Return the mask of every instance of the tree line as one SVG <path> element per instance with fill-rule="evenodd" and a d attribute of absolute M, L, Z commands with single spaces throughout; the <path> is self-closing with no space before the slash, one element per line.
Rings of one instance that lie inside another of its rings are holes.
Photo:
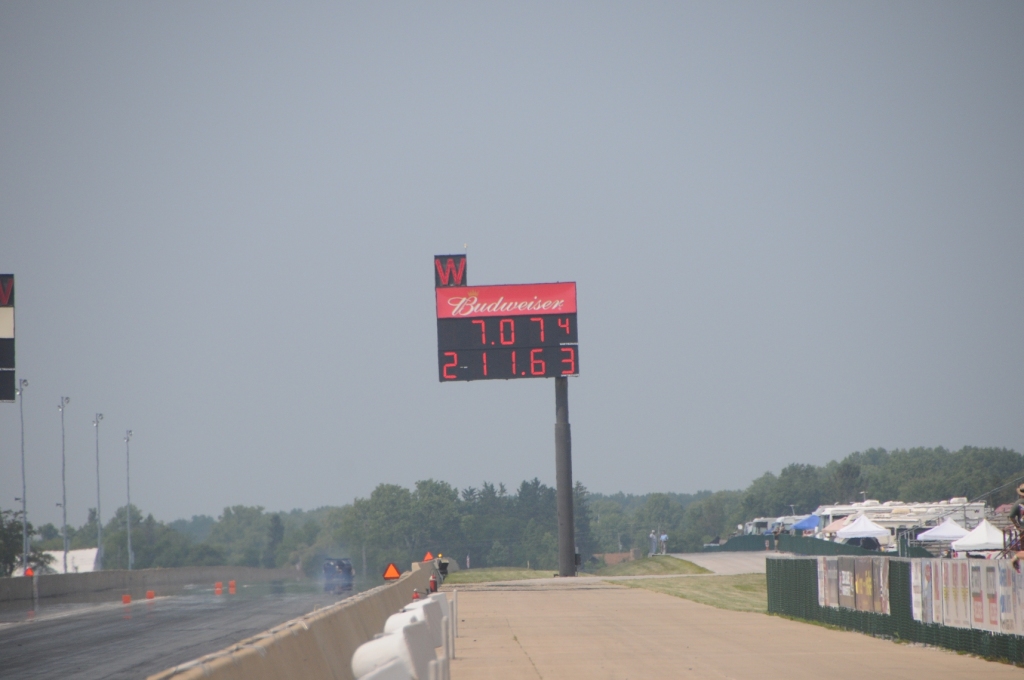
<path fill-rule="evenodd" d="M 412 489 L 386 483 L 348 505 L 272 513 L 259 506 L 231 506 L 215 518 L 203 514 L 165 524 L 131 506 L 134 568 L 227 564 L 260 567 L 293 567 L 314 575 L 325 557 L 349 557 L 361 577 L 376 580 L 388 561 L 404 564 L 421 559 L 425 552 L 443 553 L 463 567 L 516 566 L 557 569 L 557 518 L 555 490 L 536 479 L 522 482 L 513 492 L 500 483 L 459 489 L 443 481 L 430 479 L 416 482 Z M 670 552 L 692 552 L 717 536 L 723 538 L 736 531 L 736 525 L 754 517 L 813 512 L 819 505 L 873 498 L 882 501 L 935 501 L 961 495 L 974 499 L 1024 475 L 1024 457 L 1010 449 L 966 447 L 953 453 L 941 447 L 898 450 L 870 449 L 821 466 L 796 464 L 759 476 L 746 489 L 698 493 L 598 494 L 577 481 L 574 492 L 576 542 L 586 567 L 593 555 L 638 549 L 646 553 L 649 531 L 668 534 Z M 104 527 L 104 568 L 127 568 L 126 509 L 122 506 Z M 9 575 L 21 552 L 21 514 L 5 510 L 0 517 L 0 574 Z M 71 548 L 96 547 L 96 514 L 91 510 L 86 524 L 68 531 Z M 35 530 L 34 551 L 61 550 L 63 542 L 58 528 L 49 523 Z M 1012 485 L 986 497 L 994 505 L 1014 498 Z"/>

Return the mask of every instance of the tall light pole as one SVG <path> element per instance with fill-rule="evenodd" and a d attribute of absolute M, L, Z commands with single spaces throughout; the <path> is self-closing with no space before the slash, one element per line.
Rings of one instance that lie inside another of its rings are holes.
<path fill-rule="evenodd" d="M 99 424 L 103 417 L 103 413 L 96 413 L 93 423 L 96 433 L 96 470 L 97 492 L 97 507 L 96 511 L 97 531 L 97 547 L 96 568 L 101 570 L 103 558 L 102 527 L 100 497 L 100 482 L 99 459 Z"/>
<path fill-rule="evenodd" d="M 58 408 L 61 415 L 62 443 L 62 504 L 61 504 L 63 516 L 62 530 L 63 544 L 63 573 L 67 574 L 67 556 L 69 545 L 67 533 L 66 492 L 66 467 L 65 444 L 64 410 L 71 398 L 61 396 Z"/>
<path fill-rule="evenodd" d="M 28 385 L 28 381 L 24 379 L 20 379 L 18 388 L 16 391 L 18 396 L 21 428 L 21 463 L 22 489 L 23 535 L 23 544 L 22 561 L 23 573 L 27 572 L 29 548 L 27 526 L 26 474 L 25 469 L 24 434 L 23 401 L 23 394 L 24 390 Z"/>
<path fill-rule="evenodd" d="M 127 429 L 124 439 L 126 446 L 126 465 L 127 487 L 127 506 L 126 511 L 127 533 L 128 569 L 131 570 L 133 566 L 133 556 L 131 542 L 131 523 L 130 512 L 131 508 L 130 493 L 130 463 L 129 442 L 132 435 L 132 431 Z"/>

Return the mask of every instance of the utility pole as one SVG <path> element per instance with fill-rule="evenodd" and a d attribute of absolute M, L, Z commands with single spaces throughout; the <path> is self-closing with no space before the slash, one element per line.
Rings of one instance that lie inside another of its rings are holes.
<path fill-rule="evenodd" d="M 96 470 L 97 492 L 97 506 L 96 510 L 97 532 L 97 554 L 95 568 L 102 571 L 103 553 L 102 532 L 100 486 L 99 449 L 99 424 L 103 417 L 103 413 L 97 413 L 93 422 L 96 434 Z"/>
<path fill-rule="evenodd" d="M 27 496 L 25 462 L 24 433 L 23 402 L 23 394 L 24 390 L 28 385 L 28 381 L 24 379 L 20 379 L 17 391 L 20 415 L 21 435 L 21 465 L 22 487 L 23 487 L 21 500 L 22 504 L 23 536 L 23 545 L 22 560 L 23 574 L 27 571 L 28 566 L 29 544 L 27 528 Z"/>
<path fill-rule="evenodd" d="M 131 520 L 130 513 L 131 509 L 130 492 L 130 463 L 129 442 L 132 435 L 132 430 L 127 430 L 124 439 L 126 446 L 126 466 L 127 488 L 127 504 L 126 511 L 127 533 L 128 570 L 132 570 L 133 564 L 133 555 L 131 541 Z"/>
<path fill-rule="evenodd" d="M 64 410 L 66 406 L 70 401 L 70 398 L 61 396 L 58 408 L 61 415 L 62 445 L 62 505 L 61 503 L 63 517 L 62 524 L 63 550 L 63 573 L 67 574 L 67 557 L 69 545 L 67 530 L 66 489 L 66 467 L 65 444 Z"/>
<path fill-rule="evenodd" d="M 556 416 L 555 435 L 557 512 L 558 516 L 558 533 L 559 577 L 576 576 L 572 475 L 571 456 L 571 436 L 568 411 L 568 378 L 555 376 Z"/>

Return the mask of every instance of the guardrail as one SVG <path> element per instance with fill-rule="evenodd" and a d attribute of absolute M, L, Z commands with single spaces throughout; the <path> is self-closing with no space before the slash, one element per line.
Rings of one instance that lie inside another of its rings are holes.
<path fill-rule="evenodd" d="M 1017 573 L 1008 560 L 965 560 L 870 557 L 825 557 L 809 558 L 780 556 L 767 559 L 768 611 L 888 638 L 923 643 L 1019 664 L 1024 662 L 1024 574 Z"/>
<path fill-rule="evenodd" d="M 354 680 L 351 664 L 354 651 L 382 630 L 389 616 L 410 603 L 414 590 L 426 594 L 430 577 L 437 573 L 433 562 L 413 563 L 412 569 L 396 581 L 353 596 L 328 607 L 288 622 L 217 652 L 153 675 L 148 680 L 198 680 L 202 678 L 217 680 L 281 680 L 299 677 L 311 679 L 325 678 Z"/>

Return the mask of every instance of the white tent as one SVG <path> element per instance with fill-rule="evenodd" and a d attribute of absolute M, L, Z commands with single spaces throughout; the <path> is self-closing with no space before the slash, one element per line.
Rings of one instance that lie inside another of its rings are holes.
<path fill-rule="evenodd" d="M 1000 550 L 1004 547 L 1003 534 L 999 529 L 987 521 L 983 519 L 981 523 L 967 535 L 951 544 L 952 548 L 957 551 L 969 551 Z"/>
<path fill-rule="evenodd" d="M 876 538 L 890 535 L 889 530 L 874 523 L 863 514 L 852 523 L 838 530 L 837 533 L 838 538 L 842 539 L 866 537 L 874 537 Z"/>
<path fill-rule="evenodd" d="M 944 522 L 918 535 L 916 540 L 923 541 L 954 541 L 966 536 L 970 533 L 958 524 L 951 518 L 947 517 Z"/>

